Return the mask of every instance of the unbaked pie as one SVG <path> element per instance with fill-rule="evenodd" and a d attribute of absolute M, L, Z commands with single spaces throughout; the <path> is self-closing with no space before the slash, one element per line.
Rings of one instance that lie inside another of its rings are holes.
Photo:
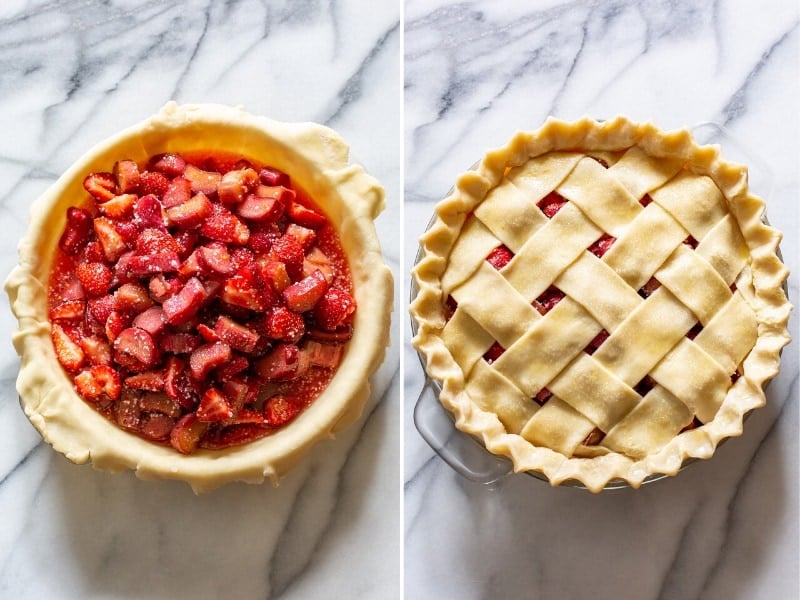
<path fill-rule="evenodd" d="M 709 458 L 721 440 L 741 433 L 745 413 L 764 404 L 763 384 L 778 373 L 780 349 L 790 340 L 786 327 L 790 308 L 781 286 L 788 274 L 776 253 L 781 234 L 763 223 L 764 203 L 748 191 L 746 168 L 722 161 L 717 147 L 696 145 L 688 131 L 663 132 L 650 124 L 636 124 L 622 117 L 603 122 L 586 119 L 571 123 L 550 119 L 537 131 L 517 134 L 505 147 L 488 152 L 476 170 L 462 175 L 421 239 L 422 256 L 412 272 L 419 290 L 410 307 L 418 329 L 413 343 L 424 358 L 428 375 L 441 385 L 440 402 L 454 414 L 457 428 L 479 437 L 490 452 L 511 458 L 515 470 L 543 474 L 554 486 L 570 480 L 597 492 L 613 480 L 636 486 L 653 474 L 675 475 L 687 458 Z"/>
<path fill-rule="evenodd" d="M 171 102 L 156 116 L 100 145 L 75 164 L 34 206 L 30 231 L 20 246 L 20 263 L 6 283 L 20 327 L 13 341 L 23 360 L 17 387 L 26 413 L 48 442 L 72 460 L 107 469 L 135 468 L 140 476 L 183 478 L 199 492 L 236 479 L 258 482 L 268 475 L 275 481 L 318 440 L 331 435 L 357 418 L 370 391 L 366 381 L 380 363 L 387 342 L 392 279 L 382 260 L 373 222 L 383 204 L 383 189 L 359 167 L 347 164 L 347 147 L 333 131 L 314 124 L 283 124 L 218 105 L 178 106 Z"/>

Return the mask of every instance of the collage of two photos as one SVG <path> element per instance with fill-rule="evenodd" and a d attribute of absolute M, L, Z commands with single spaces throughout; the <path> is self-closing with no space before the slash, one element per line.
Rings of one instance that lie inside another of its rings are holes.
<path fill-rule="evenodd" d="M 19 0 L 0 6 L 0 174 L 3 220 L 3 401 L 0 405 L 0 598 L 482 599 L 529 598 L 794 598 L 800 596 L 797 377 L 798 166 L 800 162 L 800 9 L 791 3 L 510 0 L 257 1 Z"/>

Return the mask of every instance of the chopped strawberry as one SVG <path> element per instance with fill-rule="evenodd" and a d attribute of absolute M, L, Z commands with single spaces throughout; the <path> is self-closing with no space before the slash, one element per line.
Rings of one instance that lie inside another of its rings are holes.
<path fill-rule="evenodd" d="M 303 269 L 303 276 L 305 277 L 311 274 L 318 269 L 323 273 L 327 282 L 331 284 L 334 278 L 334 268 L 328 256 L 318 247 L 314 246 L 304 258 Z"/>
<path fill-rule="evenodd" d="M 179 255 L 181 259 L 186 259 L 194 250 L 199 238 L 199 234 L 196 229 L 190 229 L 186 230 L 180 231 L 175 234 L 175 240 L 180 249 Z"/>
<path fill-rule="evenodd" d="M 201 339 L 196 335 L 184 332 L 178 332 L 174 333 L 168 333 L 160 337 L 160 348 L 162 352 L 174 354 L 187 354 L 191 352 L 201 345 Z"/>
<path fill-rule="evenodd" d="M 113 275 L 111 271 L 104 263 L 82 263 L 77 265 L 76 269 L 76 273 L 84 288 L 88 295 L 94 297 L 107 294 L 112 283 Z"/>
<path fill-rule="evenodd" d="M 161 413 L 173 418 L 179 417 L 182 411 L 180 404 L 161 391 L 164 389 L 163 378 L 160 390 L 150 390 L 155 393 L 147 393 L 142 395 L 139 402 L 141 410 L 147 412 L 156 412 Z M 126 383 L 133 378 L 128 378 Z"/>
<path fill-rule="evenodd" d="M 232 409 L 235 418 L 245 406 L 246 404 L 250 404 L 256 401 L 261 388 L 257 383 L 251 384 L 240 378 L 231 378 L 222 384 L 222 391 L 229 403 Z"/>
<path fill-rule="evenodd" d="M 222 176 L 217 189 L 218 197 L 221 202 L 227 204 L 237 204 L 243 201 L 250 190 L 254 189 L 259 182 L 258 174 L 251 168 L 246 168 L 239 170 L 233 170 L 226 173 Z"/>
<path fill-rule="evenodd" d="M 186 362 L 174 356 L 169 356 L 165 362 L 164 377 L 164 389 L 167 395 L 174 400 L 182 407 L 187 410 L 194 410 L 198 400 L 197 393 L 188 378 L 186 372 Z"/>
<path fill-rule="evenodd" d="M 98 240 L 91 240 L 86 245 L 83 252 L 83 262 L 105 262 L 105 255 L 102 246 Z"/>
<path fill-rule="evenodd" d="M 157 302 L 162 303 L 171 296 L 179 292 L 182 286 L 181 281 L 177 278 L 168 278 L 161 273 L 156 275 L 149 280 L 148 289 L 151 298 Z"/>
<path fill-rule="evenodd" d="M 533 305 L 541 315 L 546 315 L 559 301 L 563 299 L 565 295 L 558 288 L 551 286 L 540 296 L 533 302 Z"/>
<path fill-rule="evenodd" d="M 201 193 L 194 196 L 189 200 L 181 204 L 166 209 L 167 216 L 170 222 L 182 228 L 191 228 L 196 227 L 206 222 L 212 212 L 212 205 L 206 195 Z"/>
<path fill-rule="evenodd" d="M 160 361 L 160 353 L 151 335 L 145 331 L 136 327 L 130 327 L 120 332 L 113 344 L 114 360 L 121 365 L 130 369 L 135 372 L 142 372 L 155 366 Z"/>
<path fill-rule="evenodd" d="M 59 246 L 67 255 L 76 255 L 80 250 L 89 240 L 92 227 L 92 217 L 90 213 L 83 208 L 69 207 L 66 213 L 66 226 L 64 231 L 59 240 Z"/>
<path fill-rule="evenodd" d="M 242 217 L 254 221 L 262 221 L 275 222 L 281 217 L 284 211 L 284 206 L 278 199 L 269 197 L 260 197 L 254 194 L 250 194 L 246 198 L 237 208 L 237 214 Z"/>
<path fill-rule="evenodd" d="M 609 336 L 609 333 L 604 329 L 592 339 L 584 350 L 586 352 L 591 355 L 596 351 Z"/>
<path fill-rule="evenodd" d="M 104 397 L 114 401 L 119 397 L 121 390 L 120 377 L 116 370 L 110 366 L 104 365 L 95 365 L 82 371 L 73 380 L 78 393 L 84 398 L 91 401 L 97 401 Z"/>
<path fill-rule="evenodd" d="M 275 241 L 281 237 L 282 233 L 277 223 L 271 222 L 250 222 L 250 228 L 251 232 L 247 247 L 258 255 L 264 254 L 268 252 Z"/>
<path fill-rule="evenodd" d="M 300 244 L 304 251 L 309 250 L 314 244 L 316 240 L 316 232 L 312 229 L 291 222 L 286 228 L 285 233 L 287 235 L 295 238 Z"/>
<path fill-rule="evenodd" d="M 276 261 L 265 258 L 259 260 L 260 271 L 264 280 L 270 283 L 273 289 L 277 292 L 281 292 L 291 284 L 291 280 L 286 269 L 286 265 L 282 262 Z"/>
<path fill-rule="evenodd" d="M 147 228 L 140 233 L 136 241 L 135 247 L 137 254 L 147 254 L 152 255 L 156 254 L 171 253 L 176 254 L 181 250 L 174 238 L 168 232 L 154 228 Z"/>
<path fill-rule="evenodd" d="M 133 208 L 133 220 L 137 227 L 144 229 L 151 228 L 164 230 L 167 226 L 166 214 L 161 203 L 155 195 L 151 194 L 140 196 L 135 202 Z"/>
<path fill-rule="evenodd" d="M 69 371 L 75 371 L 83 365 L 85 359 L 85 355 L 79 344 L 75 342 L 61 325 L 57 324 L 53 324 L 51 330 L 51 336 L 58 361 L 63 367 Z"/>
<path fill-rule="evenodd" d="M 116 195 L 116 179 L 111 173 L 103 172 L 89 174 L 84 180 L 83 183 L 84 188 L 99 202 L 104 202 L 109 200 Z"/>
<path fill-rule="evenodd" d="M 224 364 L 218 367 L 214 371 L 214 377 L 219 381 L 225 381 L 242 373 L 250 367 L 250 361 L 242 355 L 237 354 L 232 356 L 231 360 Z"/>
<path fill-rule="evenodd" d="M 145 437 L 152 440 L 164 440 L 170 437 L 172 431 L 175 424 L 175 419 L 161 413 L 143 413 L 139 427 L 140 433 Z"/>
<path fill-rule="evenodd" d="M 98 239 L 102 246 L 106 259 L 110 262 L 115 262 L 127 248 L 125 242 L 120 234 L 115 227 L 114 223 L 106 217 L 99 217 L 94 219 L 93 226 Z"/>
<path fill-rule="evenodd" d="M 169 182 L 167 188 L 161 196 L 161 200 L 164 207 L 168 209 L 186 203 L 192 196 L 192 191 L 191 182 L 182 177 L 177 177 Z"/>
<path fill-rule="evenodd" d="M 202 283 L 197 278 L 191 277 L 178 293 L 170 297 L 163 303 L 162 307 L 168 323 L 172 325 L 179 325 L 187 321 L 197 314 L 207 297 L 206 291 Z"/>
<path fill-rule="evenodd" d="M 112 359 L 111 348 L 107 341 L 99 336 L 88 336 L 81 338 L 80 345 L 86 357 L 92 365 L 112 365 Z"/>
<path fill-rule="evenodd" d="M 140 373 L 127 377 L 124 381 L 126 387 L 133 389 L 151 391 L 156 392 L 163 391 L 165 386 L 164 381 L 164 375 L 162 371 L 148 371 Z M 151 410 L 149 409 L 143 408 L 143 410 Z"/>
<path fill-rule="evenodd" d="M 274 381 L 281 381 L 290 380 L 300 375 L 300 352 L 296 344 L 280 343 L 269 354 L 255 363 L 254 368 L 257 375 L 263 379 Z"/>
<path fill-rule="evenodd" d="M 153 301 L 147 290 L 142 284 L 130 282 L 122 285 L 118 288 L 114 294 L 114 310 L 122 312 L 140 313 L 153 306 Z"/>
<path fill-rule="evenodd" d="M 165 153 L 153 157 L 150 162 L 150 168 L 154 171 L 161 173 L 171 178 L 177 177 L 183 174 L 187 164 L 185 160 L 180 155 L 172 153 Z"/>
<path fill-rule="evenodd" d="M 200 228 L 200 234 L 212 240 L 241 245 L 245 245 L 249 238 L 250 232 L 247 226 L 232 213 L 226 210 L 220 210 L 207 218 L 202 224 Z"/>
<path fill-rule="evenodd" d="M 136 162 L 132 160 L 120 160 L 115 163 L 113 169 L 113 175 L 116 181 L 116 188 L 118 193 L 125 194 L 131 192 L 136 191 L 139 185 L 140 177 L 138 166 Z"/>
<path fill-rule="evenodd" d="M 295 396 L 277 395 L 268 399 L 264 407 L 264 416 L 267 423 L 273 427 L 280 427 L 290 422 L 299 414 L 302 409 L 302 404 Z"/>
<path fill-rule="evenodd" d="M 138 197 L 134 194 L 121 194 L 110 198 L 112 199 L 97 205 L 101 214 L 113 220 L 120 220 L 128 218 L 132 214 L 135 202 Z"/>
<path fill-rule="evenodd" d="M 600 258 L 607 252 L 616 240 L 616 238 L 608 234 L 604 234 L 587 249 L 597 257 Z"/>
<path fill-rule="evenodd" d="M 236 269 L 226 246 L 220 243 L 211 243 L 197 249 L 197 259 L 200 266 L 220 275 L 232 275 Z"/>
<path fill-rule="evenodd" d="M 173 448 L 184 454 L 190 454 L 196 449 L 201 438 L 208 428 L 208 423 L 201 422 L 194 413 L 189 413 L 180 419 L 171 430 L 170 437 L 170 443 Z"/>
<path fill-rule="evenodd" d="M 152 306 L 136 316 L 133 321 L 133 326 L 147 331 L 151 336 L 155 336 L 161 333 L 166 328 L 166 318 L 161 306 Z"/>
<path fill-rule="evenodd" d="M 225 363 L 231 359 L 232 354 L 230 346 L 222 342 L 216 342 L 201 346 L 192 352 L 189 361 L 189 368 L 192 378 L 198 381 L 202 380 L 215 368 Z"/>
<path fill-rule="evenodd" d="M 208 343 L 220 341 L 220 339 L 216 332 L 210 327 L 203 323 L 200 323 L 196 328 L 198 332 L 205 342 L 209 342 Z"/>
<path fill-rule="evenodd" d="M 233 416 L 233 411 L 227 399 L 223 393 L 214 387 L 211 387 L 206 390 L 201 399 L 196 414 L 200 421 L 210 423 L 227 419 Z"/>
<path fill-rule="evenodd" d="M 114 309 L 115 301 L 114 295 L 108 295 L 97 298 L 93 298 L 88 301 L 88 310 L 98 322 L 105 323 Z"/>
<path fill-rule="evenodd" d="M 224 342 L 234 349 L 246 353 L 252 352 L 256 346 L 260 336 L 254 331 L 234 321 L 227 316 L 221 315 L 218 318 L 214 327 L 214 331 L 220 340 Z"/>
<path fill-rule="evenodd" d="M 327 281 L 320 270 L 315 270 L 312 274 L 298 282 L 291 285 L 284 289 L 281 293 L 282 297 L 285 302 L 287 307 L 294 312 L 301 313 L 311 310 L 320 301 L 328 287 Z"/>
<path fill-rule="evenodd" d="M 513 252 L 504 245 L 501 245 L 490 252 L 486 259 L 495 269 L 499 270 L 503 268 L 514 256 Z"/>
<path fill-rule="evenodd" d="M 277 305 L 270 311 L 265 320 L 265 324 L 266 334 L 269 338 L 289 342 L 296 342 L 300 340 L 305 331 L 305 324 L 302 316 L 296 313 L 283 306 Z"/>
<path fill-rule="evenodd" d="M 86 304 L 83 300 L 68 300 L 50 309 L 49 314 L 50 321 L 57 321 L 61 320 L 68 321 L 79 321 L 83 319 L 85 314 Z"/>
<path fill-rule="evenodd" d="M 108 340 L 113 343 L 121 333 L 131 325 L 132 321 L 132 315 L 129 313 L 124 313 L 112 310 L 105 322 L 105 334 Z"/>
<path fill-rule="evenodd" d="M 264 416 L 262 413 L 256 410 L 248 408 L 244 408 L 238 411 L 234 411 L 234 416 L 227 420 L 227 424 L 236 425 L 250 424 L 255 425 L 265 425 L 266 423 Z"/>
<path fill-rule="evenodd" d="M 191 187 L 193 193 L 203 193 L 207 195 L 216 193 L 222 177 L 220 173 L 212 171 L 204 171 L 191 164 L 187 164 L 183 174 L 184 178 L 190 181 Z"/>
<path fill-rule="evenodd" d="M 289 184 L 290 180 L 287 174 L 277 169 L 269 167 L 264 167 L 259 172 L 259 178 L 264 185 L 271 186 L 285 186 Z"/>
<path fill-rule="evenodd" d="M 169 186 L 169 180 L 163 174 L 152 171 L 145 171 L 140 174 L 139 191 L 143 196 L 151 194 L 160 197 L 164 195 Z"/>
<path fill-rule="evenodd" d="M 314 317 L 318 326 L 327 331 L 335 331 L 345 325 L 349 324 L 356 309 L 356 303 L 353 297 L 343 290 L 330 286 L 314 308 Z"/>
<path fill-rule="evenodd" d="M 226 280 L 223 285 L 221 295 L 222 300 L 232 305 L 256 311 L 263 311 L 273 300 L 271 288 L 265 286 L 256 267 L 243 267 L 232 277 Z"/>
<path fill-rule="evenodd" d="M 268 259 L 285 263 L 287 272 L 292 280 L 298 280 L 302 275 L 304 253 L 303 249 L 299 242 L 293 237 L 284 235 L 274 242 L 268 253 Z"/>
<path fill-rule="evenodd" d="M 291 220 L 299 225 L 313 229 L 318 229 L 327 222 L 327 218 L 323 215 L 297 202 L 289 204 L 287 212 Z"/>
<path fill-rule="evenodd" d="M 308 341 L 302 350 L 307 354 L 310 364 L 325 368 L 335 368 L 339 364 L 344 353 L 344 346 L 340 344 L 326 344 L 313 341 Z"/>
<path fill-rule="evenodd" d="M 558 211 L 566 204 L 567 200 L 556 192 L 551 192 L 536 204 L 548 218 L 553 218 Z"/>

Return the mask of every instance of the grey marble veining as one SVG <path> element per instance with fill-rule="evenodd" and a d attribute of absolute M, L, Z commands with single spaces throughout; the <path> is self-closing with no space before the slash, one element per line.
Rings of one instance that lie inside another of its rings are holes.
<path fill-rule="evenodd" d="M 565 118 L 625 114 L 670 128 L 710 121 L 724 125 L 754 158 L 753 182 L 773 182 L 756 192 L 767 195 L 769 220 L 786 233 L 781 250 L 792 273 L 798 272 L 798 195 L 800 69 L 798 63 L 798 7 L 796 3 L 693 2 L 597 1 L 494 2 L 481 0 L 458 2 L 410 0 L 405 3 L 405 261 L 407 271 L 435 202 L 444 197 L 458 174 L 482 156 L 485 150 L 505 143 L 517 129 L 535 129 L 549 115 Z M 555 488 L 526 475 L 507 477 L 491 488 L 467 482 L 442 462 L 417 434 L 412 421 L 413 406 L 425 380 L 415 353 L 405 345 L 405 414 L 405 589 L 407 598 L 486 599 L 520 597 L 549 599 L 622 598 L 657 600 L 798 598 L 798 358 L 796 341 L 784 351 L 781 375 L 768 386 L 768 404 L 749 417 L 742 437 L 725 442 L 712 459 L 691 464 L 679 476 L 644 486 L 593 495 L 579 489 Z M 790 298 L 798 300 L 797 277 L 789 280 Z M 797 340 L 797 315 L 789 326 Z M 755 171 L 764 162 L 770 173 Z"/>
<path fill-rule="evenodd" d="M 0 359 L 0 598 L 399 598 L 400 581 L 400 432 L 397 424 L 400 405 L 398 296 L 392 342 L 384 365 L 372 379 L 373 393 L 360 421 L 331 441 L 323 442 L 278 487 L 235 484 L 196 498 L 184 483 L 139 481 L 130 473 L 112 475 L 69 463 L 43 442 L 19 409 L 14 383 L 19 362 L 9 341 L 15 325 L 4 294 L 0 314 L 3 343 Z M 401 73 L 400 6 L 395 2 L 336 1 L 184 0 L 57 1 L 5 1 L 0 7 L 0 214 L 5 231 L 0 238 L 0 269 L 4 278 L 16 262 L 16 246 L 26 228 L 30 203 L 66 168 L 97 141 L 154 113 L 168 100 L 243 105 L 248 111 L 287 121 L 317 121 L 335 128 L 351 146 L 351 155 L 385 185 L 388 207 L 377 223 L 386 261 L 397 273 L 400 260 L 400 116 Z"/>

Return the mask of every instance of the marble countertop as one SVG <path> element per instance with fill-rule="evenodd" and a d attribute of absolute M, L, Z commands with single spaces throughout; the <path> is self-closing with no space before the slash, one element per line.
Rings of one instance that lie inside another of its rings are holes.
<path fill-rule="evenodd" d="M 19 409 L 14 383 L 19 363 L 9 340 L 16 325 L 3 294 L 0 320 L 0 494 L 0 598 L 72 599 L 101 598 L 398 598 L 400 589 L 401 503 L 400 443 L 399 296 L 395 299 L 393 342 L 384 364 L 372 381 L 373 393 L 360 421 L 331 441 L 322 442 L 279 486 L 235 484 L 196 498 L 187 485 L 175 482 L 142 482 L 129 473 L 113 475 L 70 463 L 44 443 Z M 16 262 L 16 245 L 27 227 L 29 204 L 78 157 L 99 140 L 156 112 L 167 100 L 243 105 L 248 111 L 287 121 L 316 121 L 335 128 L 350 145 L 352 157 L 382 182 L 387 192 L 387 209 L 376 222 L 387 263 L 398 273 L 400 257 L 401 184 L 400 180 L 401 8 L 398 3 L 351 0 L 327 2 L 189 0 L 172 2 L 150 0 L 55 2 L 48 0 L 19 0 L 0 4 L 0 213 L 5 232 L 0 241 L 0 270 L 3 280 Z"/>
<path fill-rule="evenodd" d="M 790 297 L 798 299 L 798 174 L 800 170 L 798 4 L 789 2 L 651 2 L 631 0 L 575 2 L 562 0 L 502 2 L 483 0 L 459 2 L 407 0 L 404 14 L 405 118 L 405 217 L 404 254 L 407 273 L 435 202 L 444 197 L 457 176 L 482 156 L 485 149 L 503 145 L 517 129 L 535 129 L 549 115 L 570 119 L 587 114 L 601 118 L 621 114 L 672 128 L 710 121 L 725 126 L 744 148 L 770 165 L 772 186 L 758 191 L 768 197 L 770 221 L 785 232 L 782 251 L 791 272 Z M 490 487 L 468 482 L 441 461 L 415 431 L 412 409 L 424 379 L 416 356 L 408 345 L 404 348 L 405 595 L 415 599 L 457 598 L 461 600 L 506 598 L 579 599 L 798 599 L 798 342 L 784 350 L 781 375 L 769 385 L 767 406 L 751 414 L 742 437 L 724 443 L 712 460 L 696 462 L 678 476 L 644 486 L 594 495 L 576 488 L 555 488 L 526 475 L 511 476 Z M 752 184 L 766 180 L 753 162 Z M 797 312 L 789 325 L 797 341 Z"/>

